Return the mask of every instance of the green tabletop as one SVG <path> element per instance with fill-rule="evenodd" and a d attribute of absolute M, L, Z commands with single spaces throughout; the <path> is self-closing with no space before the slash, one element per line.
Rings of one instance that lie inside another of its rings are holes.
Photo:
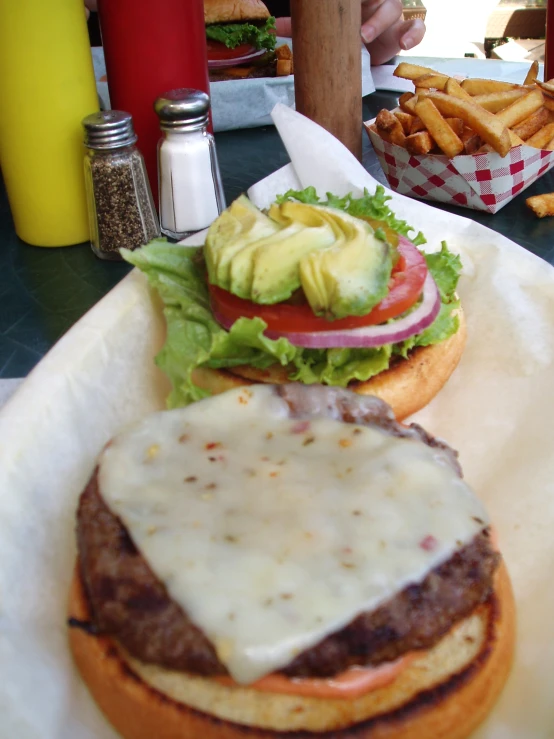
<path fill-rule="evenodd" d="M 21 377 L 27 374 L 58 339 L 91 307 L 127 273 L 129 266 L 123 263 L 103 262 L 94 256 L 88 244 L 54 249 L 31 247 L 20 241 L 15 233 L 4 189 L 0 184 L 0 378 Z M 217 134 L 216 141 L 226 196 L 228 203 L 254 183 L 287 163 L 289 159 L 277 133 L 273 126 Z M 436 206 L 475 220 L 503 234 L 554 265 L 554 219 L 537 219 L 525 206 L 525 198 L 538 193 L 554 191 L 554 169 L 494 215 L 451 206 Z M 392 108 L 398 103 L 395 93 L 374 93 L 364 99 L 364 119 L 370 119 L 383 107 Z M 364 135 L 364 164 L 375 178 L 385 183 L 384 175 L 368 141 Z"/>

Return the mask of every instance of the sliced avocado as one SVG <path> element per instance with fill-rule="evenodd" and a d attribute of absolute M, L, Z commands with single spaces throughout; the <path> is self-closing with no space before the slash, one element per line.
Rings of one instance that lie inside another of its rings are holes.
<path fill-rule="evenodd" d="M 370 225 L 337 209 L 289 201 L 271 207 L 268 218 L 244 196 L 240 196 L 214 223 L 208 233 L 205 250 L 210 281 L 240 297 L 262 304 L 274 304 L 287 299 L 301 286 L 313 311 L 331 320 L 352 315 L 365 315 L 386 295 L 392 264 L 391 248 L 387 242 L 376 238 Z"/>
<path fill-rule="evenodd" d="M 365 315 L 383 299 L 387 292 L 392 266 L 391 248 L 388 243 L 375 237 L 371 228 L 368 224 L 341 211 L 321 206 L 316 206 L 340 227 L 344 238 L 328 248 L 309 254 L 303 258 L 300 264 L 301 284 L 312 309 L 318 315 L 323 315 L 330 319 L 356 315 Z"/>
<path fill-rule="evenodd" d="M 252 287 L 254 276 L 254 265 L 255 255 L 259 249 L 263 249 L 267 246 L 274 250 L 281 242 L 285 243 L 305 230 L 301 223 L 292 223 L 284 228 L 264 238 L 258 239 L 248 244 L 244 244 L 240 250 L 233 255 L 230 267 L 229 289 L 233 294 L 246 299 L 252 299 Z M 296 270 L 298 276 L 298 259 L 296 259 Z M 297 279 L 299 287 L 299 275 Z"/>
<path fill-rule="evenodd" d="M 301 285 L 299 266 L 302 258 L 312 252 L 328 247 L 336 241 L 335 227 L 326 216 L 313 207 L 291 202 L 287 202 L 279 206 L 271 206 L 270 217 L 284 225 L 287 232 L 292 226 L 302 225 L 306 226 L 286 239 L 271 237 L 264 240 L 264 244 L 259 243 L 254 253 L 254 272 L 251 287 L 251 300 L 261 304 L 271 304 L 287 300 Z"/>
<path fill-rule="evenodd" d="M 204 253 L 208 270 L 209 281 L 226 290 L 230 290 L 230 265 L 234 256 L 249 244 L 279 231 L 281 226 L 256 208 L 245 195 L 241 195 L 236 201 L 214 221 L 208 232 L 204 249 Z"/>

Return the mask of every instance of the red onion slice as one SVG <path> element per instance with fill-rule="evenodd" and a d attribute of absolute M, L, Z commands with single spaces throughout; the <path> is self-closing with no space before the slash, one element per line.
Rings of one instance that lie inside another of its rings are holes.
<path fill-rule="evenodd" d="M 271 339 L 287 338 L 294 346 L 306 348 L 371 348 L 401 342 L 421 332 L 433 323 L 440 309 L 440 295 L 433 277 L 428 272 L 423 288 L 422 301 L 416 309 L 406 316 L 391 323 L 369 326 L 361 328 L 348 330 L 334 330 L 315 332 L 300 332 L 296 333 L 272 331 L 265 331 L 264 335 Z M 220 313 L 214 313 L 217 322 L 226 329 L 230 328 L 235 321 L 226 319 Z"/>

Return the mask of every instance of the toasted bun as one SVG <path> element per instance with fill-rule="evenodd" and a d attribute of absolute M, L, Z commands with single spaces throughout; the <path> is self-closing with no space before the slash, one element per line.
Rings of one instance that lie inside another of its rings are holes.
<path fill-rule="evenodd" d="M 204 0 L 204 4 L 205 24 L 232 22 L 244 22 L 256 20 L 264 20 L 270 17 L 270 13 L 264 3 L 260 0 Z"/>
<path fill-rule="evenodd" d="M 330 739 L 463 739 L 484 720 L 502 689 L 511 667 L 515 635 L 514 602 L 508 575 L 502 563 L 497 575 L 494 595 L 447 634 L 433 649 L 419 655 L 392 684 L 353 700 L 307 698 L 259 692 L 248 688 L 229 688 L 209 679 L 138 663 L 125 656 L 110 639 L 91 635 L 79 628 L 70 628 L 70 643 L 75 661 L 97 704 L 124 739 L 177 739 L 285 739 L 292 735 L 297 739 L 316 739 L 319 733 Z M 69 616 L 85 623 L 89 618 L 89 608 L 80 579 L 76 574 L 70 593 Z"/>
<path fill-rule="evenodd" d="M 352 383 L 348 388 L 362 395 L 376 395 L 391 406 L 398 420 L 402 420 L 424 407 L 430 402 L 445 384 L 458 364 L 465 346 L 467 334 L 464 313 L 460 310 L 458 314 L 460 323 L 458 331 L 450 338 L 438 344 L 415 349 L 407 359 L 398 361 L 385 371 L 367 381 Z M 194 371 L 193 380 L 200 387 L 213 394 L 218 394 L 242 385 L 264 382 L 275 384 L 283 384 L 290 381 L 285 367 L 275 365 L 265 370 L 261 370 L 246 366 L 237 367 L 230 371 L 201 368 Z"/>

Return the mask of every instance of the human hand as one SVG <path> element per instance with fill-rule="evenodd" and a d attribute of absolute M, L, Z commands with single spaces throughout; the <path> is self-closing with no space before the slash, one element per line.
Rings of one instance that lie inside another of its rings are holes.
<path fill-rule="evenodd" d="M 420 43 L 425 33 L 425 26 L 421 18 L 410 21 L 403 21 L 401 0 L 362 0 L 362 26 L 361 31 L 362 37 L 371 55 L 372 64 L 377 65 L 387 62 L 400 50 L 408 50 Z M 277 36 L 292 37 L 291 18 L 276 18 Z"/>
<path fill-rule="evenodd" d="M 401 0 L 362 0 L 362 23 L 361 34 L 371 56 L 372 65 L 379 65 L 388 61 L 401 50 L 408 50 L 420 43 L 425 33 L 425 26 L 423 20 L 419 19 L 408 21 L 403 20 Z"/>
<path fill-rule="evenodd" d="M 291 21 L 291 17 L 278 17 L 275 22 L 276 32 L 277 36 L 288 37 L 292 37 Z"/>

